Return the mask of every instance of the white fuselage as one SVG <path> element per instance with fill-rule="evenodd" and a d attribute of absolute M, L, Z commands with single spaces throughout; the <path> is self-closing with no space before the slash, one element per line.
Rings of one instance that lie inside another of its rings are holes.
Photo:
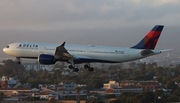
<path fill-rule="evenodd" d="M 68 53 L 69 53 L 76 58 L 82 62 L 80 63 L 89 62 L 100 62 L 113 63 L 117 63 L 135 60 L 143 58 L 149 56 L 153 55 L 158 54 L 161 52 L 159 51 L 151 50 L 155 53 L 146 56 L 142 56 L 141 53 L 142 49 L 125 48 L 117 47 L 99 46 L 94 46 L 92 45 L 88 46 L 84 45 L 66 44 L 64 47 L 67 49 Z M 37 57 L 41 54 L 48 54 L 53 55 L 55 54 L 56 46 L 57 48 L 60 44 L 45 43 L 31 42 L 16 42 L 18 43 L 14 43 L 10 44 L 3 49 L 4 52 L 9 55 L 19 58 L 39 58 Z"/>

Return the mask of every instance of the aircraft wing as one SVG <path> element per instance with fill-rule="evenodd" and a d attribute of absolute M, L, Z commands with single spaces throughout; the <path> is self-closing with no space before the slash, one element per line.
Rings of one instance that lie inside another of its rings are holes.
<path fill-rule="evenodd" d="M 78 59 L 76 58 L 68 52 L 64 46 L 65 45 L 65 41 L 64 43 L 57 47 L 56 46 L 55 57 L 57 59 Z"/>

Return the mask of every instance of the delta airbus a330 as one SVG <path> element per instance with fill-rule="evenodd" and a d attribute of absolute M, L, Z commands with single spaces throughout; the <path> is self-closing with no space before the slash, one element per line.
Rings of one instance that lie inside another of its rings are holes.
<path fill-rule="evenodd" d="M 70 63 L 69 68 L 74 70 L 72 71 L 77 72 L 78 72 L 79 68 L 76 68 L 75 64 L 81 63 L 85 63 L 84 68 L 86 68 L 90 71 L 94 71 L 94 68 L 90 66 L 91 61 L 92 62 L 107 63 L 118 63 L 130 61 L 139 59 L 158 54 L 159 54 L 164 50 L 154 50 L 155 47 L 164 26 L 162 25 L 156 25 L 137 45 L 127 48 L 118 47 L 98 46 L 74 45 L 76 44 L 65 44 L 65 42 L 60 45 L 58 44 L 49 43 L 29 42 L 18 42 L 10 44 L 3 49 L 4 52 L 9 55 L 12 56 L 16 57 L 17 62 L 20 64 L 20 58 L 27 58 L 38 59 L 38 60 L 40 64 L 49 65 L 54 64 L 58 61 L 66 62 Z"/>

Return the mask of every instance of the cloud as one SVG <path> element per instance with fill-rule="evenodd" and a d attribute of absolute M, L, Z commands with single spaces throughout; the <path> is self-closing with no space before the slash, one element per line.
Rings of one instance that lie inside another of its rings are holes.
<path fill-rule="evenodd" d="M 179 0 L 154 0 L 154 3 L 153 4 L 158 6 L 159 5 L 172 4 L 177 4 L 178 3 L 179 5 Z"/>
<path fill-rule="evenodd" d="M 9 43 L 19 41 L 35 41 L 52 42 L 56 42 L 67 41 L 68 43 L 87 44 L 91 43 L 96 44 L 104 45 L 125 46 L 134 45 L 133 40 L 138 40 L 135 42 L 138 42 L 150 28 L 157 24 L 164 24 L 165 28 L 159 44 L 163 41 L 163 45 L 159 45 L 160 47 L 172 45 L 174 41 L 178 42 L 180 23 L 178 21 L 180 17 L 180 0 L 25 0 L 0 0 L 0 33 L 1 37 L 0 42 L 2 48 Z M 180 43 L 174 43 L 178 45 Z"/>
<path fill-rule="evenodd" d="M 43 30 L 60 30 L 83 29 L 106 28 L 124 28 L 130 26 L 135 26 L 139 25 L 140 26 L 159 23 L 174 25 L 180 24 L 173 20 L 178 18 L 180 13 L 179 11 L 180 7 L 179 8 L 180 1 L 176 0 L 118 0 L 94 0 L 86 1 L 78 0 L 74 1 L 60 0 L 32 0 L 28 1 L 20 0 L 0 0 L 0 10 L 1 8 L 0 15 L 1 15 L 0 19 L 1 23 L 0 28 L 2 30 L 6 29 L 21 30 L 34 30 L 34 31 L 38 30 L 42 31 Z"/>

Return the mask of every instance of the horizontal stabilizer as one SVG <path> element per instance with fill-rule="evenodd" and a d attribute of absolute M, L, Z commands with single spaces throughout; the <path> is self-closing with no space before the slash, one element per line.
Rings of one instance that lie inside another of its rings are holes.
<path fill-rule="evenodd" d="M 162 52 L 159 50 L 155 50 L 145 49 L 147 50 L 142 50 L 141 53 L 141 55 L 147 57 L 145 56 L 157 55 L 155 54 L 160 54 Z"/>
<path fill-rule="evenodd" d="M 154 51 L 147 49 L 149 50 L 142 50 L 141 53 L 142 56 L 147 56 L 155 52 L 152 52 Z"/>
<path fill-rule="evenodd" d="M 172 49 L 166 49 L 162 50 L 159 51 L 164 52 L 174 50 Z"/>

